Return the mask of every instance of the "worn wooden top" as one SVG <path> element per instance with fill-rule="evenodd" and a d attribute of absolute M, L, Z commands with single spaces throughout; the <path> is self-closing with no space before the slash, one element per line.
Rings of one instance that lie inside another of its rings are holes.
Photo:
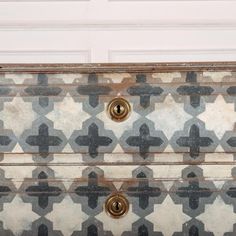
<path fill-rule="evenodd" d="M 117 72 L 153 72 L 188 71 L 236 71 L 236 62 L 180 62 L 176 63 L 114 63 L 96 63 L 88 64 L 90 63 L 82 64 L 0 64 L 0 72 L 28 72 L 35 73 L 39 72 L 52 73 L 58 72 L 63 73 L 86 73 L 99 72 L 103 73 Z"/>

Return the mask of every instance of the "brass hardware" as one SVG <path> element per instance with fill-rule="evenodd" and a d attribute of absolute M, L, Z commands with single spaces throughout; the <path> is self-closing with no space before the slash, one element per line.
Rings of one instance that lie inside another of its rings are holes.
<path fill-rule="evenodd" d="M 111 119 L 115 121 L 119 122 L 123 121 L 128 118 L 130 113 L 131 109 L 129 102 L 123 98 L 119 98 L 114 98 L 108 105 L 107 110 Z"/>
<path fill-rule="evenodd" d="M 105 205 L 105 209 L 108 215 L 109 215 L 114 218 L 119 218 L 123 216 L 127 213 L 129 209 L 129 205 L 128 201 L 124 196 L 119 194 L 114 194 L 116 195 L 112 195 L 106 200 Z"/>

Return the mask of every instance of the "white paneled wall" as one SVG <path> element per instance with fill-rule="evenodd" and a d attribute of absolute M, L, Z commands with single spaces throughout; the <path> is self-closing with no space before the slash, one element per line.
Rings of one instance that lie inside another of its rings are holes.
<path fill-rule="evenodd" d="M 0 0 L 0 63 L 51 63 L 62 62 L 66 63 L 107 62 L 147 62 L 170 61 L 229 61 L 236 60 L 236 0 L 194 0 L 190 1 L 168 0 L 77 0 L 70 1 L 52 0 L 32 0 L 22 1 Z"/>

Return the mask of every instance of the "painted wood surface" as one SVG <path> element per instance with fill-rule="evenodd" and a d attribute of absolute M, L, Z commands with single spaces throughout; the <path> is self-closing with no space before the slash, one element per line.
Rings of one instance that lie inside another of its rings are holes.
<path fill-rule="evenodd" d="M 195 236 L 230 236 L 235 234 L 236 178 L 235 160 L 236 140 L 235 124 L 236 116 L 235 106 L 236 92 L 236 63 L 215 63 L 197 64 L 179 63 L 181 64 L 104 65 L 0 65 L 0 218 L 0 235 L 36 235 L 40 236 L 69 235 L 112 235 L 116 236 L 139 235 L 178 236 L 182 235 Z M 119 219 L 113 219 L 104 211 L 104 202 L 112 193 L 120 193 L 127 197 L 131 207 L 126 215 Z M 112 121 L 107 114 L 107 105 L 113 97 L 123 97 L 129 101 L 132 109 L 128 119 L 119 123 Z"/>

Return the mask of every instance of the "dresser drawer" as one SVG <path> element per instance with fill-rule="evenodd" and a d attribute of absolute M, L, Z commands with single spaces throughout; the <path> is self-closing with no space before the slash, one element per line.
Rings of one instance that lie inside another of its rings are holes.
<path fill-rule="evenodd" d="M 38 235 L 42 236 L 59 235 L 103 235 L 126 236 L 131 235 L 186 236 L 208 235 L 227 236 L 236 234 L 235 206 L 236 200 L 235 164 L 236 136 L 235 126 L 236 116 L 235 108 L 236 94 L 236 63 L 181 63 L 177 64 L 173 64 L 61 65 L 0 65 L 0 231 L 0 235 Z"/>

